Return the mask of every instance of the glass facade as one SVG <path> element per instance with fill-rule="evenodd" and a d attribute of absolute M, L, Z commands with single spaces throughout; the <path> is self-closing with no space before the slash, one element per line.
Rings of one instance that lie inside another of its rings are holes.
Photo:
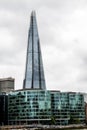
<path fill-rule="evenodd" d="M 24 84 L 23 88 L 36 89 L 46 89 L 45 80 L 43 66 L 41 52 L 39 39 L 37 25 L 35 13 L 36 12 L 32 12 L 31 17 L 30 26 L 28 38 L 27 54 L 26 63 L 26 68 L 25 75 Z"/>
<path fill-rule="evenodd" d="M 79 121 L 80 123 L 84 123 L 85 119 L 85 108 L 83 95 L 78 93 L 66 93 L 57 91 L 37 90 L 21 90 L 19 91 L 11 92 L 8 96 L 8 124 L 31 124 L 35 123 L 35 124 L 39 123 L 44 124 L 53 124 L 62 125 L 66 125 L 70 123 L 72 123 L 71 117 L 75 120 L 73 121 Z"/>
<path fill-rule="evenodd" d="M 29 90 L 31 91 L 27 90 L 29 91 L 12 92 L 14 93 L 9 94 L 8 99 L 9 103 L 8 101 L 9 106 L 8 111 L 8 118 L 9 124 L 24 124 L 24 123 L 28 124 L 32 122 L 33 120 L 33 123 L 37 123 L 41 121 L 42 120 L 48 119 L 48 120 L 50 119 L 51 111 L 51 98 L 50 93 L 49 91 Z"/>
<path fill-rule="evenodd" d="M 51 105 L 52 110 L 52 114 L 55 119 L 57 124 L 60 125 L 64 125 L 68 124 L 69 118 L 69 104 L 68 99 L 69 101 L 68 97 L 68 93 L 53 92 L 51 92 L 51 99 L 52 107 Z"/>
<path fill-rule="evenodd" d="M 84 116 L 84 105 L 85 107 L 84 100 L 84 96 L 83 95 L 78 93 L 79 94 L 73 93 L 69 93 L 69 104 L 70 114 L 70 118 L 74 118 L 72 119 L 76 121 L 76 118 L 78 122 L 79 121 L 83 122 Z"/>

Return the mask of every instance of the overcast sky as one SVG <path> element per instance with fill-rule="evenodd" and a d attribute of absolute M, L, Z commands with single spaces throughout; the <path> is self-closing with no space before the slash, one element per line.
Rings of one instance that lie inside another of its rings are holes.
<path fill-rule="evenodd" d="M 21 89 L 23 85 L 24 74 L 25 70 L 25 65 L 26 53 L 28 36 L 28 32 L 30 21 L 30 15 L 32 10 L 36 10 L 37 21 L 39 34 L 42 53 L 44 68 L 46 81 L 46 85 L 47 89 L 59 90 L 64 91 L 74 91 L 87 92 L 87 0 L 0 0 L 0 78 L 11 77 L 15 78 L 15 89 Z"/>

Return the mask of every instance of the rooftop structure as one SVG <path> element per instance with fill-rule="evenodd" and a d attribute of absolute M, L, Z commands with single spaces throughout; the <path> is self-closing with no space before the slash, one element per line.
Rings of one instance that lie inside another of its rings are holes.
<path fill-rule="evenodd" d="M 36 19 L 36 15 L 34 11 L 31 14 L 30 27 L 28 36 L 28 40 L 27 53 L 26 62 L 26 66 L 25 77 L 23 87 L 25 90 L 26 88 L 33 89 L 46 89 L 45 80 L 43 66 L 41 53 L 40 44 L 38 33 L 38 31 Z"/>

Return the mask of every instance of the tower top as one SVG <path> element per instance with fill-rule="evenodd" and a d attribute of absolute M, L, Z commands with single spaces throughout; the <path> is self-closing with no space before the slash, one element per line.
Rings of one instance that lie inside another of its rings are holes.
<path fill-rule="evenodd" d="M 31 17 L 34 16 L 32 17 L 36 17 L 36 14 L 34 10 L 31 12 Z"/>
<path fill-rule="evenodd" d="M 30 26 L 28 38 L 27 54 L 26 61 L 26 68 L 25 75 L 24 84 L 23 88 L 26 89 L 26 88 L 29 89 L 27 88 L 32 89 L 46 89 L 45 80 L 43 66 L 41 52 L 39 38 L 37 24 L 36 20 L 36 16 L 35 11 L 32 11 L 31 15 Z"/>

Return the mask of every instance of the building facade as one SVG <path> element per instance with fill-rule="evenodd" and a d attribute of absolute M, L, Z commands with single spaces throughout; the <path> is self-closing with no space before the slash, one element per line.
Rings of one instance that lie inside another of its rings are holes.
<path fill-rule="evenodd" d="M 19 91 L 11 92 L 8 96 L 8 123 L 9 125 L 24 124 L 45 124 L 53 124 L 62 125 L 66 125 L 74 123 L 84 123 L 85 121 L 85 107 L 83 95 L 79 93 L 75 93 L 71 94 L 72 93 L 66 93 L 57 91 L 37 90 L 23 90 Z"/>
<path fill-rule="evenodd" d="M 36 19 L 36 15 L 34 11 L 32 11 L 31 16 L 30 25 L 28 37 L 27 55 L 26 60 L 26 64 L 25 77 L 23 87 L 25 89 L 44 89 L 42 90 L 46 89 L 45 79 L 44 75 L 44 71 L 43 66 L 42 59 L 40 46 L 40 42 L 38 32 L 37 24 Z"/>
<path fill-rule="evenodd" d="M 9 93 L 9 92 L 14 90 L 14 84 L 15 80 L 13 78 L 9 77 L 10 78 L 1 78 L 0 81 L 0 91 L 1 93 L 6 92 L 4 93 Z"/>
<path fill-rule="evenodd" d="M 59 92 L 55 91 L 51 91 L 51 105 L 52 113 L 51 113 L 56 122 L 56 124 L 61 125 L 67 125 L 69 122 L 70 116 L 69 118 L 70 113 L 69 106 L 69 102 L 68 93 L 61 92 L 57 91 Z"/>
<path fill-rule="evenodd" d="M 7 125 L 8 123 L 8 96 L 6 94 L 2 93 L 0 93 L 0 125 Z"/>
<path fill-rule="evenodd" d="M 83 120 L 85 113 L 85 105 L 84 98 L 83 94 L 78 94 L 80 93 L 77 94 L 73 92 L 72 92 L 70 93 L 69 94 L 69 98 L 70 112 L 70 123 L 74 122 L 78 122 L 79 124 L 80 121 L 83 122 Z M 85 119 L 84 118 L 84 120 L 85 120 Z"/>

